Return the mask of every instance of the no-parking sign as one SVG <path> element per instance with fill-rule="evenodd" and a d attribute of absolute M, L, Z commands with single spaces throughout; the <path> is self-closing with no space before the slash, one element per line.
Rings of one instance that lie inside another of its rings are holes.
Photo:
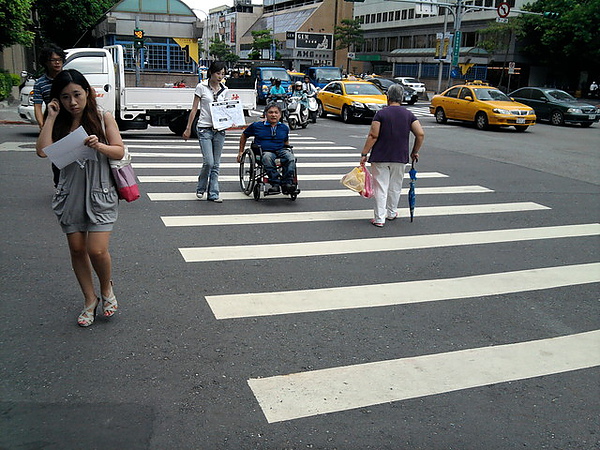
<path fill-rule="evenodd" d="M 509 15 L 510 11 L 510 7 L 509 3 L 505 2 L 503 2 L 498 5 L 497 10 L 499 17 L 504 18 L 505 18 Z"/>

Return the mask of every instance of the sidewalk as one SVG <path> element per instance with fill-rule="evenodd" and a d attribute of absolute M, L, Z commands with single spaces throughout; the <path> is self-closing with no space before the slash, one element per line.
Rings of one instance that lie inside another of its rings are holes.
<path fill-rule="evenodd" d="M 30 124 L 23 120 L 19 115 L 17 109 L 19 105 L 18 101 L 10 103 L 6 100 L 0 102 L 0 124 Z"/>

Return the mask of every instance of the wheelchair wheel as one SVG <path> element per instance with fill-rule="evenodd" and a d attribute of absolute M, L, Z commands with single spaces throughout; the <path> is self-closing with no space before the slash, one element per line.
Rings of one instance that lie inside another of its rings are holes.
<path fill-rule="evenodd" d="M 252 193 L 255 186 L 256 158 L 254 154 L 251 150 L 247 149 L 242 155 L 239 170 L 239 177 L 241 190 L 248 196 Z"/>

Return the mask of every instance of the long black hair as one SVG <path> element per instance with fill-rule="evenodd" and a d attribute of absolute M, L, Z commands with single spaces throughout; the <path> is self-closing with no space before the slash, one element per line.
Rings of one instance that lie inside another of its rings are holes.
<path fill-rule="evenodd" d="M 213 61 L 209 67 L 207 71 L 207 77 L 210 78 L 210 76 L 214 73 L 219 72 L 222 70 L 226 68 L 226 63 L 221 61 Z"/>
<path fill-rule="evenodd" d="M 73 119 L 71 114 L 61 103 L 60 96 L 65 87 L 72 83 L 81 86 L 85 91 L 87 95 L 87 102 L 82 115 L 81 124 L 85 130 L 89 135 L 94 134 L 98 137 L 101 142 L 107 143 L 101 119 L 96 100 L 95 90 L 91 86 L 83 74 L 74 69 L 68 69 L 60 72 L 53 80 L 51 91 L 51 98 L 59 101 L 60 105 L 60 109 L 53 128 L 52 137 L 55 142 L 68 134 L 70 130 Z"/>

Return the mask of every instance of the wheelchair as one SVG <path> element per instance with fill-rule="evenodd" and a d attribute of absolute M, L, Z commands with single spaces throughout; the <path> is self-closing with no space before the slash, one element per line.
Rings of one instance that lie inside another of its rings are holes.
<path fill-rule="evenodd" d="M 258 144 L 251 143 L 250 148 L 246 148 L 240 160 L 239 177 L 241 190 L 248 196 L 252 195 L 256 201 L 260 200 L 261 196 L 265 197 L 269 195 L 279 195 L 279 193 L 269 193 L 267 185 L 269 184 L 268 177 L 262 161 L 263 150 Z M 295 201 L 299 193 L 297 175 L 297 166 L 293 176 L 293 184 L 295 187 L 292 192 L 281 192 L 285 195 L 289 195 L 291 201 Z M 278 157 L 276 160 L 276 167 L 280 174 L 284 172 Z M 283 147 L 292 150 L 292 145 L 288 145 Z M 298 159 L 294 158 L 295 162 Z"/>

